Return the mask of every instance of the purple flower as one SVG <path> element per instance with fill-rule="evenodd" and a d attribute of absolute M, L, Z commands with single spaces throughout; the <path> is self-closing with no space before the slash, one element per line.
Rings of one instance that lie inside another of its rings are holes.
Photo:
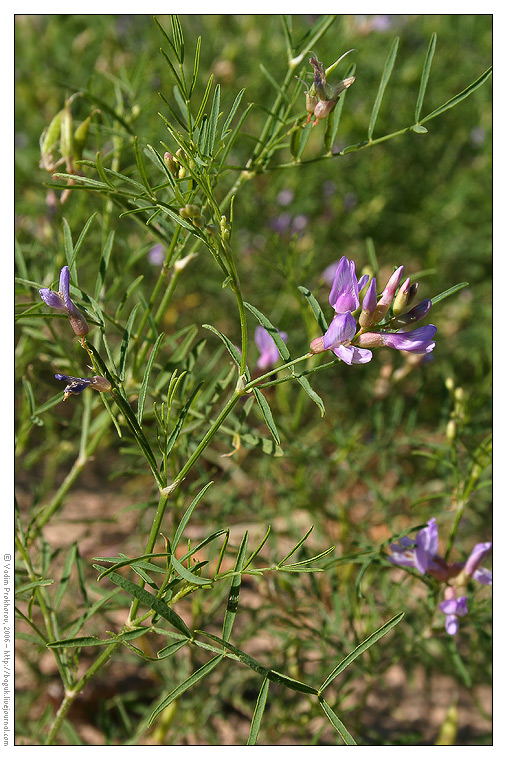
<path fill-rule="evenodd" d="M 415 542 L 406 536 L 401 538 L 399 544 L 394 543 L 390 545 L 393 555 L 388 561 L 398 565 L 416 568 L 420 573 L 425 574 L 430 568 L 436 570 L 438 566 L 433 562 L 438 550 L 438 529 L 435 518 L 431 518 L 428 522 L 426 527 L 420 530 L 417 534 Z"/>
<path fill-rule="evenodd" d="M 402 278 L 404 267 L 400 265 L 391 276 L 376 307 L 374 314 L 374 320 L 376 324 L 381 321 L 387 312 L 395 296 L 398 287 Z"/>
<path fill-rule="evenodd" d="M 329 302 L 337 314 L 343 314 L 354 311 L 359 307 L 359 292 L 365 285 L 368 280 L 368 275 L 364 275 L 358 282 L 355 272 L 355 261 L 349 261 L 345 256 L 340 259 L 337 267 L 333 281 L 329 298 Z"/>
<path fill-rule="evenodd" d="M 364 333 L 358 336 L 357 341 L 358 345 L 365 347 L 377 347 L 384 346 L 417 354 L 426 354 L 432 352 L 435 346 L 433 339 L 437 329 L 435 325 L 431 324 L 411 331 L 400 330 L 398 333 L 378 332 L 370 332 Z"/>
<path fill-rule="evenodd" d="M 254 339 L 257 347 L 261 355 L 260 356 L 256 365 L 259 370 L 263 371 L 274 365 L 279 360 L 279 353 L 275 343 L 272 337 L 266 329 L 260 325 L 258 325 L 255 331 Z M 286 342 L 288 337 L 286 332 L 277 331 L 284 342 Z"/>
<path fill-rule="evenodd" d="M 468 613 L 467 602 L 467 596 L 456 597 L 456 590 L 450 586 L 446 590 L 446 600 L 439 604 L 439 608 L 443 611 L 446 616 L 446 620 L 445 624 L 447 633 L 450 635 L 456 635 L 459 627 L 458 617 L 463 617 Z"/>
<path fill-rule="evenodd" d="M 286 206 L 290 205 L 294 197 L 294 193 L 292 189 L 288 188 L 281 190 L 277 197 L 277 202 L 282 206 Z"/>
<path fill-rule="evenodd" d="M 79 395 L 85 388 L 90 387 L 101 392 L 106 392 L 111 390 L 111 385 L 107 379 L 100 376 L 96 376 L 89 378 L 78 378 L 61 374 L 56 374 L 54 378 L 68 383 L 64 391 L 64 401 L 71 395 Z"/>
<path fill-rule="evenodd" d="M 155 266 L 159 266 L 163 264 L 165 259 L 165 249 L 164 244 L 158 243 L 149 250 L 147 257 L 149 263 Z"/>
<path fill-rule="evenodd" d="M 372 357 L 371 351 L 350 345 L 351 340 L 354 338 L 357 326 L 355 320 L 350 311 L 343 314 L 337 314 L 333 319 L 327 331 L 323 337 L 322 346 L 323 350 L 331 350 L 343 361 L 348 365 L 355 364 L 362 364 L 371 361 Z"/>
<path fill-rule="evenodd" d="M 48 306 L 57 310 L 66 311 L 71 325 L 76 335 L 81 338 L 85 336 L 89 330 L 87 322 L 82 314 L 72 301 L 69 294 L 70 274 L 68 266 L 64 266 L 61 271 L 60 276 L 58 293 L 47 288 L 40 289 L 39 292 L 42 299 Z"/>
<path fill-rule="evenodd" d="M 423 574 L 427 574 L 446 584 L 444 595 L 446 599 L 438 606 L 446 614 L 446 630 L 448 634 L 455 635 L 459 627 L 458 618 L 467 614 L 466 596 L 457 597 L 458 589 L 464 586 L 471 578 L 485 585 L 492 585 L 492 575 L 490 571 L 479 566 L 486 555 L 491 549 L 492 543 L 480 543 L 475 546 L 466 562 L 449 564 L 437 554 L 438 550 L 438 529 L 435 518 L 431 518 L 428 522 L 426 527 L 419 531 L 414 541 L 405 536 L 400 539 L 398 543 L 391 544 L 390 548 L 393 553 L 389 560 L 393 564 L 400 566 L 413 567 Z"/>
<path fill-rule="evenodd" d="M 370 327 L 373 323 L 373 314 L 375 310 L 377 302 L 376 283 L 376 279 L 372 278 L 367 291 L 363 299 L 362 311 L 359 317 L 359 323 L 362 328 Z"/>

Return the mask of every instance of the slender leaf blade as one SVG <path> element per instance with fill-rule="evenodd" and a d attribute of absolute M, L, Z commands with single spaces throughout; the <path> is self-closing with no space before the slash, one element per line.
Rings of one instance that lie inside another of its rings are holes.
<path fill-rule="evenodd" d="M 234 622 L 237 613 L 239 601 L 239 597 L 242 579 L 241 572 L 243 565 L 247 548 L 248 538 L 248 530 L 244 535 L 238 552 L 234 569 L 235 574 L 233 577 L 229 592 L 227 607 L 224 617 L 222 637 L 225 641 L 229 641 L 231 635 Z"/>
<path fill-rule="evenodd" d="M 319 695 L 319 703 L 324 712 L 333 726 L 337 731 L 346 745 L 357 745 L 357 744 L 342 722 L 326 701 L 321 697 Z"/>
<path fill-rule="evenodd" d="M 452 108 L 472 94 L 476 90 L 485 83 L 492 73 L 492 67 L 489 67 L 479 78 L 457 95 L 452 98 L 425 117 L 418 122 L 422 124 Z"/>
<path fill-rule="evenodd" d="M 137 419 L 141 427 L 142 423 L 144 408 L 147 392 L 148 384 L 153 364 L 158 354 L 162 341 L 164 337 L 164 333 L 161 333 L 158 337 L 153 347 L 145 371 L 139 393 Z"/>
<path fill-rule="evenodd" d="M 223 654 L 217 655 L 196 671 L 188 678 L 180 684 L 166 697 L 159 704 L 151 714 L 148 725 L 151 725 L 158 715 L 177 698 L 207 675 L 223 660 L 224 656 Z"/>
<path fill-rule="evenodd" d="M 270 320 L 255 307 L 245 301 L 244 304 L 266 330 L 272 338 L 280 355 L 284 361 L 290 361 L 290 353 L 285 343 L 276 327 L 272 324 Z"/>
<path fill-rule="evenodd" d="M 247 746 L 252 746 L 256 744 L 265 707 L 269 689 L 269 679 L 265 678 L 262 684 L 257 700 L 256 705 L 252 719 L 249 735 L 247 742 Z"/>
<path fill-rule="evenodd" d="M 434 31 L 430 40 L 422 73 L 420 87 L 416 104 L 414 120 L 417 125 L 421 112 L 429 77 L 437 40 L 437 35 Z"/>
<path fill-rule="evenodd" d="M 396 37 L 393 42 L 385 64 L 380 83 L 375 102 L 372 110 L 367 135 L 369 141 L 371 140 L 387 85 L 391 76 L 397 54 L 400 38 Z"/>
<path fill-rule="evenodd" d="M 268 403 L 261 391 L 255 387 L 253 391 L 259 405 L 263 417 L 276 443 L 280 446 L 280 440 L 278 432 Z"/>

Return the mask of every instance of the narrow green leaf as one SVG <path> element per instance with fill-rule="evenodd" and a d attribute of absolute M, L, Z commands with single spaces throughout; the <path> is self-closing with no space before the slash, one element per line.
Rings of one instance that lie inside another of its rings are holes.
<path fill-rule="evenodd" d="M 348 87 L 339 97 L 337 104 L 327 119 L 330 119 L 327 127 L 325 137 L 325 146 L 328 153 L 330 153 L 334 144 L 339 127 L 342 112 L 348 90 Z M 356 65 L 352 64 L 347 71 L 344 78 L 346 78 L 355 75 Z"/>
<path fill-rule="evenodd" d="M 188 582 L 198 586 L 210 585 L 214 582 L 210 579 L 204 578 L 198 576 L 193 573 L 175 558 L 174 555 L 171 555 L 171 564 L 175 570 L 182 578 Z"/>
<path fill-rule="evenodd" d="M 249 736 L 247 742 L 247 746 L 252 746 L 256 744 L 265 707 L 267 699 L 269 687 L 269 679 L 265 678 L 262 684 L 257 700 L 256 705 L 252 719 Z"/>
<path fill-rule="evenodd" d="M 83 243 L 90 226 L 94 220 L 97 215 L 97 212 L 94 212 L 89 218 L 86 222 L 80 234 L 74 247 L 74 259 L 76 258 Z M 76 281 L 77 284 L 77 278 Z"/>
<path fill-rule="evenodd" d="M 32 582 L 19 586 L 15 590 L 15 595 L 16 597 L 26 592 L 39 587 L 46 586 L 55 584 L 53 579 L 40 579 L 40 580 Z"/>
<path fill-rule="evenodd" d="M 268 80 L 275 90 L 279 96 L 288 102 L 288 98 L 285 92 L 276 81 L 268 69 L 261 63 L 259 67 L 262 72 Z"/>
<path fill-rule="evenodd" d="M 309 125 L 304 129 L 302 128 L 299 130 L 301 133 L 298 146 L 296 152 L 296 161 L 300 161 L 305 148 L 310 136 L 311 132 Z"/>
<path fill-rule="evenodd" d="M 202 39 L 200 35 L 197 39 L 194 60 L 193 72 L 190 86 L 189 91 L 189 99 L 191 96 L 197 80 L 198 71 L 199 67 L 200 55 L 201 43 Z"/>
<path fill-rule="evenodd" d="M 181 118 L 178 113 L 174 110 L 172 106 L 162 93 L 158 93 L 160 98 L 162 99 L 168 109 L 170 114 L 175 121 L 179 124 L 181 128 L 185 131 L 187 130 L 188 126 Z M 164 120 L 165 123 L 168 129 L 174 137 L 174 129 L 165 117 L 160 114 Z M 168 58 L 164 55 L 172 69 L 173 68 Z"/>
<path fill-rule="evenodd" d="M 140 304 L 138 303 L 133 308 L 125 328 L 120 349 L 119 376 L 120 381 L 123 382 L 125 378 L 125 373 L 126 357 L 131 334 L 136 314 Z"/>
<path fill-rule="evenodd" d="M 114 241 L 115 232 L 111 229 L 101 253 L 101 258 L 99 264 L 99 269 L 97 276 L 94 294 L 94 299 L 98 300 L 104 283 L 112 249 Z"/>
<path fill-rule="evenodd" d="M 277 567 L 282 567 L 286 560 L 290 558 L 299 548 L 306 540 L 313 530 L 313 524 L 301 539 L 300 539 L 294 547 L 281 561 L 277 563 Z"/>
<path fill-rule="evenodd" d="M 96 159 L 95 166 L 100 179 L 105 185 L 113 190 L 117 189 L 108 177 L 105 171 L 103 166 L 101 157 L 100 152 L 96 152 Z"/>
<path fill-rule="evenodd" d="M 435 50 L 437 38 L 437 35 L 434 31 L 430 40 L 422 73 L 420 87 L 416 104 L 414 120 L 416 124 L 418 123 L 420 116 L 429 78 L 431 66 Z"/>
<path fill-rule="evenodd" d="M 254 559 L 260 552 L 262 548 L 266 542 L 270 534 L 271 530 L 271 526 L 268 526 L 267 532 L 259 544 L 243 566 L 242 569 L 243 573 L 247 569 Z"/>
<path fill-rule="evenodd" d="M 138 137 L 136 135 L 134 138 L 134 149 L 136 160 L 137 165 L 141 181 L 150 197 L 153 197 L 153 192 L 149 183 L 148 177 L 147 175 L 143 157 L 141 151 L 139 147 Z"/>
<path fill-rule="evenodd" d="M 237 575 L 233 576 L 229 592 L 226 611 L 224 617 L 222 636 L 223 640 L 229 641 L 231 635 L 234 622 L 238 608 L 241 583 L 242 578 L 241 573 L 247 548 L 248 538 L 248 531 L 246 531 L 243 537 L 237 556 L 234 571 Z"/>
<path fill-rule="evenodd" d="M 121 587 L 124 591 L 138 599 L 143 604 L 166 620 L 184 635 L 192 639 L 192 633 L 185 623 L 176 612 L 167 606 L 164 602 L 131 581 L 113 572 L 108 575 L 109 580 Z M 94 565 L 95 569 L 101 570 L 100 566 Z"/>
<path fill-rule="evenodd" d="M 206 144 L 204 154 L 212 157 L 214 148 L 220 108 L 220 85 L 217 83 L 212 103 L 208 127 Z"/>
<path fill-rule="evenodd" d="M 386 88 L 392 73 L 397 53 L 400 38 L 396 37 L 393 42 L 385 64 L 375 102 L 373 107 L 367 134 L 369 142 L 371 140 L 379 112 Z"/>
<path fill-rule="evenodd" d="M 171 644 L 163 648 L 157 652 L 157 659 L 164 659 L 172 656 L 184 646 L 189 643 L 187 638 L 182 638 L 184 639 L 179 639 Z"/>
<path fill-rule="evenodd" d="M 168 438 L 166 449 L 167 457 L 169 455 L 177 440 L 180 434 L 182 427 L 191 405 L 194 399 L 199 392 L 203 384 L 203 381 L 197 385 L 181 410 L 177 420 Z"/>
<path fill-rule="evenodd" d="M 184 40 L 182 28 L 178 16 L 172 13 L 170 17 L 172 30 L 174 40 L 174 44 L 176 53 L 179 63 L 183 64 L 184 60 Z"/>
<path fill-rule="evenodd" d="M 172 544 L 175 550 L 179 542 L 186 526 L 196 507 L 208 489 L 213 485 L 213 481 L 211 481 L 205 485 L 193 500 L 182 517 L 174 535 Z"/>
<path fill-rule="evenodd" d="M 227 136 L 229 127 L 236 112 L 241 102 L 245 89 L 246 88 L 242 88 L 239 92 L 236 97 L 229 113 L 227 117 L 223 126 L 220 138 L 222 140 Z"/>
<path fill-rule="evenodd" d="M 456 285 L 443 292 L 436 296 L 431 299 L 432 307 L 438 303 L 448 297 L 458 292 L 464 288 L 469 286 L 469 282 L 463 282 Z"/>
<path fill-rule="evenodd" d="M 206 329 L 210 330 L 220 338 L 226 347 L 233 360 L 239 368 L 241 364 L 241 353 L 231 341 L 222 333 L 217 329 L 211 325 L 207 324 L 203 324 L 202 327 Z"/>
<path fill-rule="evenodd" d="M 211 74 L 208 80 L 203 97 L 202 101 L 196 116 L 195 121 L 195 128 L 199 125 L 202 117 L 203 117 L 206 105 L 211 89 L 213 81 L 213 74 Z"/>
<path fill-rule="evenodd" d="M 258 388 L 254 388 L 253 391 L 259 405 L 263 417 L 276 443 L 280 446 L 280 439 L 269 405 L 263 394 Z"/>
<path fill-rule="evenodd" d="M 180 216 L 176 213 L 168 206 L 165 204 L 159 203 L 159 207 L 161 211 L 170 217 L 175 222 L 180 226 L 191 232 L 196 237 L 202 238 L 202 235 L 199 234 L 196 227 L 195 227 Z"/>
<path fill-rule="evenodd" d="M 289 14 L 282 14 L 281 17 L 282 24 L 284 35 L 286 40 L 286 44 L 288 55 L 289 61 L 293 56 L 294 52 L 294 48 L 292 34 L 292 16 Z"/>
<path fill-rule="evenodd" d="M 59 585 L 54 602 L 54 610 L 57 611 L 68 586 L 72 569 L 76 561 L 77 553 L 77 543 L 73 543 L 68 552 L 63 566 Z"/>
<path fill-rule="evenodd" d="M 326 416 L 325 415 L 325 407 L 323 402 L 320 396 L 314 391 L 306 377 L 301 376 L 296 374 L 295 377 L 297 381 L 302 387 L 312 401 L 319 407 L 322 417 Z"/>
<path fill-rule="evenodd" d="M 17 268 L 19 274 L 22 279 L 28 279 L 28 271 L 21 246 L 15 237 L 15 257 Z"/>
<path fill-rule="evenodd" d="M 272 681 L 283 685 L 295 691 L 317 695 L 318 693 L 316 689 L 304 683 L 291 678 L 275 671 L 264 666 L 252 657 L 231 644 L 210 633 L 200 630 L 194 632 L 205 636 L 222 645 L 228 651 L 237 656 L 237 658 L 251 669 Z"/>
<path fill-rule="evenodd" d="M 359 656 L 386 634 L 401 621 L 405 613 L 401 612 L 385 624 L 378 629 L 366 639 L 339 663 L 328 676 L 321 685 L 319 692 L 322 693 L 327 686 L 333 681 L 336 676 L 342 672 Z"/>
<path fill-rule="evenodd" d="M 74 249 L 71 230 L 67 219 L 64 217 L 62 221 L 64 242 L 64 250 L 66 261 L 70 271 L 71 279 L 75 285 L 78 281 L 74 254 Z"/>
<path fill-rule="evenodd" d="M 321 308 L 318 302 L 312 294 L 309 289 L 303 286 L 298 286 L 298 290 L 304 295 L 308 302 L 323 334 L 327 331 L 328 327 L 327 322 L 325 318 Z"/>
<path fill-rule="evenodd" d="M 490 67 L 476 80 L 464 90 L 439 107 L 424 118 L 420 120 L 419 124 L 423 124 L 431 119 L 452 108 L 465 99 L 486 82 L 492 72 L 492 67 Z"/>
<path fill-rule="evenodd" d="M 137 419 L 140 426 L 142 426 L 143 414 L 149 379 L 153 364 L 158 354 L 162 341 L 164 337 L 164 333 L 161 333 L 158 337 L 153 347 L 145 371 L 139 393 Z"/>
<path fill-rule="evenodd" d="M 106 646 L 111 644 L 111 639 L 102 639 L 92 636 L 85 636 L 81 637 L 76 637 L 48 642 L 46 646 L 52 649 L 57 649 L 90 646 Z"/>
<path fill-rule="evenodd" d="M 274 341 L 278 351 L 284 361 L 290 361 L 290 353 L 278 330 L 274 326 L 268 318 L 260 312 L 257 308 L 246 302 L 243 304 L 252 312 L 259 322 L 267 331 Z"/>
<path fill-rule="evenodd" d="M 223 659 L 224 655 L 220 654 L 213 658 L 195 672 L 172 691 L 154 710 L 150 717 L 148 725 L 151 725 L 155 719 L 163 710 L 188 689 L 190 688 L 211 672 Z"/>
<path fill-rule="evenodd" d="M 319 703 L 324 712 L 333 726 L 341 737 L 345 745 L 352 745 L 356 746 L 357 744 L 342 722 L 323 698 L 319 696 Z"/>

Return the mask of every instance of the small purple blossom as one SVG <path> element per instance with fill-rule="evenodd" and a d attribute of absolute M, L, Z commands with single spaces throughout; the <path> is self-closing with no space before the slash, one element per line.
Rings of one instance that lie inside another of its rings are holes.
<path fill-rule="evenodd" d="M 259 370 L 263 371 L 268 369 L 275 364 L 279 359 L 279 353 L 275 343 L 272 337 L 266 329 L 260 325 L 258 325 L 255 331 L 254 339 L 257 347 L 260 353 L 260 356 L 256 365 Z M 286 342 L 288 337 L 286 332 L 277 331 L 284 342 Z"/>
<path fill-rule="evenodd" d="M 70 280 L 70 272 L 68 266 L 64 266 L 61 270 L 59 284 L 59 293 L 46 288 L 39 289 L 40 296 L 45 303 L 52 308 L 67 312 L 71 325 L 76 335 L 81 338 L 87 335 L 89 330 L 88 325 L 83 315 L 75 305 L 70 298 L 69 290 Z"/>
<path fill-rule="evenodd" d="M 158 243 L 149 250 L 147 257 L 149 263 L 154 266 L 159 266 L 163 264 L 165 259 L 165 247 L 162 243 Z"/>
<path fill-rule="evenodd" d="M 291 204 L 294 198 L 294 194 L 293 190 L 289 188 L 285 188 L 278 194 L 277 199 L 278 204 L 282 206 L 287 206 Z"/>
<path fill-rule="evenodd" d="M 469 582 L 471 578 L 484 585 L 492 585 L 492 575 L 490 571 L 479 566 L 492 547 L 490 542 L 476 544 L 465 563 L 447 563 L 438 553 L 438 529 L 435 518 L 431 518 L 425 527 L 418 532 L 415 541 L 405 536 L 396 543 L 389 545 L 393 555 L 387 559 L 394 565 L 416 568 L 421 574 L 427 574 L 446 584 L 444 595 L 445 599 L 439 606 L 446 616 L 446 630 L 448 634 L 455 635 L 459 627 L 458 618 L 467 614 L 466 596 L 457 596 L 457 589 Z"/>
<path fill-rule="evenodd" d="M 371 361 L 372 357 L 372 352 L 366 349 L 360 348 L 350 345 L 351 341 L 355 335 L 357 326 L 355 320 L 350 311 L 345 313 L 336 314 L 323 338 L 323 350 L 330 350 L 343 361 L 350 366 L 352 364 L 362 364 Z"/>
<path fill-rule="evenodd" d="M 100 376 L 94 376 L 90 378 L 80 378 L 59 374 L 55 374 L 56 379 L 68 383 L 64 391 L 64 401 L 71 395 L 78 395 L 84 391 L 87 387 L 90 387 L 101 392 L 106 392 L 111 390 L 111 385 L 107 379 Z"/>
<path fill-rule="evenodd" d="M 359 292 L 365 285 L 368 280 L 368 275 L 364 275 L 358 282 L 355 272 L 355 261 L 349 261 L 344 255 L 340 260 L 337 266 L 329 298 L 329 302 L 337 314 L 344 314 L 348 311 L 355 311 L 359 306 Z"/>
<path fill-rule="evenodd" d="M 435 344 L 433 338 L 437 330 L 435 325 L 430 324 L 407 332 L 401 330 L 397 333 L 381 333 L 384 345 L 394 349 L 407 351 L 418 354 L 426 354 L 434 350 Z"/>

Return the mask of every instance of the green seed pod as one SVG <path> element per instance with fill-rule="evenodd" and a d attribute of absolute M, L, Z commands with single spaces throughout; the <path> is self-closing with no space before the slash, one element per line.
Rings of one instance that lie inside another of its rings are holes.
<path fill-rule="evenodd" d="M 73 161 L 74 148 L 73 147 L 74 140 L 72 115 L 68 102 L 62 111 L 60 145 L 60 149 L 66 165 L 67 171 L 72 173 L 74 168 Z"/>
<path fill-rule="evenodd" d="M 74 160 L 81 160 L 88 135 L 91 118 L 97 113 L 101 112 L 96 108 L 76 129 L 73 136 L 73 152 Z"/>
<path fill-rule="evenodd" d="M 164 162 L 172 175 L 172 176 L 176 177 L 178 174 L 180 165 L 173 155 L 169 152 L 164 153 Z"/>
<path fill-rule="evenodd" d="M 39 166 L 47 171 L 52 172 L 54 169 L 54 164 L 53 151 L 57 146 L 60 138 L 61 130 L 62 111 L 59 111 L 53 118 L 47 128 L 45 128 L 40 138 L 41 158 Z"/>

